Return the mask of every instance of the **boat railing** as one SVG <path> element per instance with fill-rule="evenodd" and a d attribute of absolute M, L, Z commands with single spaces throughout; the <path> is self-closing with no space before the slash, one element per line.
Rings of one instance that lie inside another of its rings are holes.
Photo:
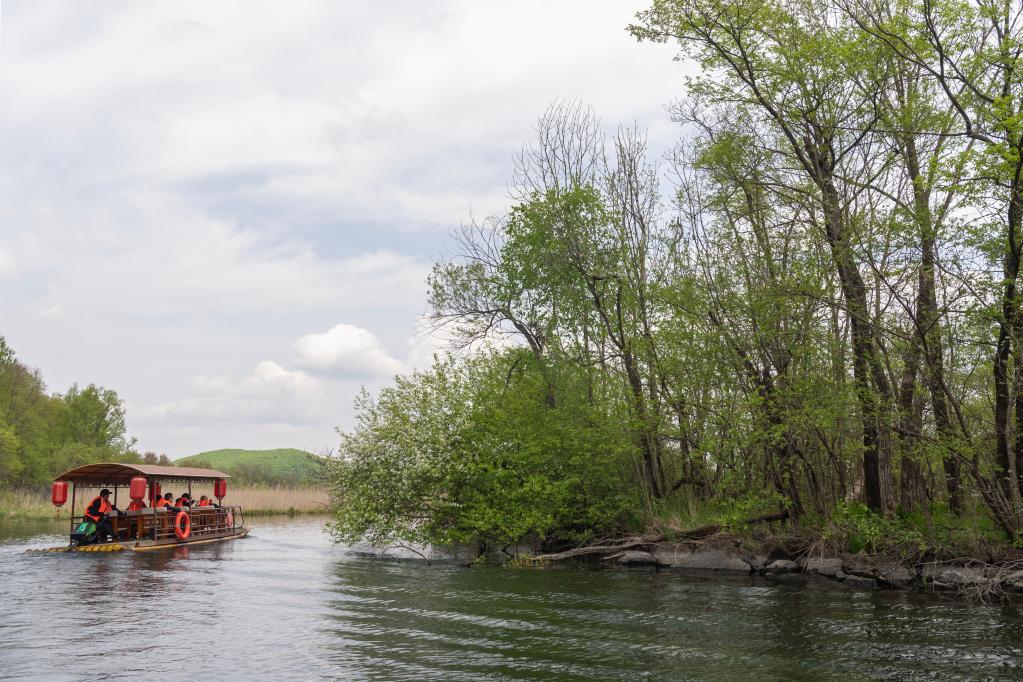
<path fill-rule="evenodd" d="M 148 508 L 134 511 L 122 511 L 108 516 L 117 541 L 177 539 L 176 526 L 178 513 L 161 508 L 157 509 Z M 196 507 L 182 510 L 189 516 L 190 530 L 189 540 L 201 539 L 208 536 L 218 536 L 237 529 L 244 525 L 244 513 L 241 506 L 224 506 L 215 507 Z M 72 531 L 84 520 L 85 516 L 72 516 Z"/>

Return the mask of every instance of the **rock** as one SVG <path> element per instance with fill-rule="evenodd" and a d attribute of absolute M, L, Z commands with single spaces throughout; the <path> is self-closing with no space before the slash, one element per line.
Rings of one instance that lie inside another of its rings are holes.
<path fill-rule="evenodd" d="M 780 559 L 774 561 L 766 566 L 766 570 L 770 573 L 785 573 L 797 571 L 798 567 L 797 563 L 793 561 L 784 559 Z"/>
<path fill-rule="evenodd" d="M 747 563 L 752 571 L 761 572 L 765 569 L 765 565 L 767 561 L 767 557 L 764 555 L 757 555 L 747 554 L 742 556 L 743 561 Z"/>
<path fill-rule="evenodd" d="M 1008 589 L 1011 589 L 1017 591 L 1023 591 L 1023 571 L 1016 571 L 1002 578 L 1002 585 Z"/>
<path fill-rule="evenodd" d="M 938 564 L 925 564 L 922 569 L 921 576 L 926 582 L 937 585 L 939 583 L 952 587 L 969 587 L 981 585 L 989 582 L 982 572 L 971 568 L 959 566 Z"/>
<path fill-rule="evenodd" d="M 802 570 L 809 572 L 816 573 L 828 577 L 838 579 L 846 575 L 842 570 L 842 562 L 837 558 L 815 558 L 817 557 L 800 560 Z"/>
<path fill-rule="evenodd" d="M 915 572 L 902 565 L 896 564 L 890 564 L 877 568 L 877 578 L 890 585 L 898 587 L 908 587 L 916 577 Z"/>
<path fill-rule="evenodd" d="M 648 566 L 659 564 L 651 552 L 635 551 L 625 551 L 616 559 L 616 563 L 629 566 Z"/>
<path fill-rule="evenodd" d="M 856 575 L 872 578 L 875 574 L 875 568 L 866 558 L 859 556 L 852 556 L 841 561 L 841 569 L 846 573 L 852 575 Z"/>
<path fill-rule="evenodd" d="M 861 589 L 875 589 L 877 586 L 877 582 L 872 578 L 851 574 L 852 575 L 847 575 L 843 582 L 849 586 Z"/>
<path fill-rule="evenodd" d="M 658 564 L 682 571 L 749 574 L 751 566 L 735 553 L 719 550 L 714 550 L 699 552 L 692 552 L 675 548 L 658 548 L 653 555 Z"/>

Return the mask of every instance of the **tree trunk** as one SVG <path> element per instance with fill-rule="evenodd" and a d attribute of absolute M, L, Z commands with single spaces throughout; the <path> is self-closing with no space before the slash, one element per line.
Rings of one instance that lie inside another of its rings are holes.
<path fill-rule="evenodd" d="M 922 508 L 926 502 L 926 491 L 922 468 L 912 452 L 915 443 L 919 441 L 920 425 L 916 408 L 915 394 L 917 373 L 921 352 L 920 338 L 915 333 L 910 340 L 904 358 L 903 374 L 900 383 L 898 402 L 899 411 L 900 481 L 900 506 L 905 511 L 912 511 Z"/>
<path fill-rule="evenodd" d="M 823 198 L 825 230 L 850 317 L 852 334 L 854 379 L 857 398 L 862 412 L 863 442 L 864 494 L 866 504 L 874 511 L 888 513 L 894 506 L 894 487 L 891 470 L 891 432 L 888 415 L 891 398 L 891 389 L 877 355 L 876 340 L 866 297 L 866 287 L 856 264 L 845 227 L 845 220 L 835 187 L 830 177 L 825 176 L 820 182 Z"/>
<path fill-rule="evenodd" d="M 914 139 L 908 136 L 903 140 L 908 173 L 913 189 L 915 219 L 917 223 L 921 245 L 921 263 L 919 274 L 916 325 L 917 336 L 923 347 L 926 369 L 924 376 L 929 392 L 939 443 L 943 450 L 942 459 L 950 509 L 957 515 L 962 514 L 964 505 L 959 460 L 955 443 L 957 439 L 950 416 L 944 383 L 943 346 L 940 319 L 937 308 L 935 253 L 936 232 L 930 208 L 930 193 L 924 185 L 920 171 L 918 155 Z"/>

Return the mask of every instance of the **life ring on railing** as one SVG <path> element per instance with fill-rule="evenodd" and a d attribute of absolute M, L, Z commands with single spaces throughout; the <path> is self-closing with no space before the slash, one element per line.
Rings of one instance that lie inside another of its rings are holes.
<path fill-rule="evenodd" d="M 175 521 L 175 534 L 179 540 L 186 540 L 190 536 L 191 530 L 191 525 L 190 518 L 187 512 L 181 510 L 177 515 Z"/>

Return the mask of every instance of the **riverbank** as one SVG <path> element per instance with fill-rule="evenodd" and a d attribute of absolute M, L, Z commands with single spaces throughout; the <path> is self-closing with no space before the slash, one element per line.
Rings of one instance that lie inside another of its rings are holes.
<path fill-rule="evenodd" d="M 559 562 L 579 562 L 613 568 L 666 570 L 689 575 L 711 577 L 760 577 L 780 581 L 822 580 L 861 590 L 893 590 L 954 593 L 980 601 L 1023 600 L 1023 551 L 1003 546 L 996 555 L 980 551 L 949 558 L 921 555 L 911 557 L 889 552 L 841 551 L 819 539 L 807 543 L 812 534 L 787 532 L 783 529 L 746 529 L 738 533 L 714 524 L 679 533 L 670 540 L 659 534 L 628 537 L 610 542 L 586 545 L 555 553 L 515 557 L 517 565 L 546 565 Z M 763 517 L 763 521 L 771 522 L 779 519 Z"/>
<path fill-rule="evenodd" d="M 225 502 L 242 507 L 247 514 L 264 516 L 281 515 L 325 514 L 328 499 L 326 489 L 317 487 L 275 487 L 241 486 L 230 488 Z M 32 520 L 69 519 L 70 507 L 55 508 L 47 495 L 32 492 L 0 490 L 0 520 Z M 79 490 L 78 498 L 86 498 L 93 490 Z M 78 499 L 80 508 L 89 500 Z M 127 506 L 127 500 L 118 504 L 122 508 Z M 81 509 L 75 509 L 76 514 L 81 514 Z"/>
<path fill-rule="evenodd" d="M 725 539 L 708 547 L 696 547 L 664 543 L 653 544 L 643 549 L 627 549 L 591 559 L 602 564 L 628 568 L 645 567 L 670 570 L 685 574 L 711 576 L 756 576 L 787 580 L 803 578 L 820 579 L 863 590 L 888 589 L 934 592 L 954 592 L 981 600 L 991 600 L 1011 596 L 1023 598 L 1023 561 L 988 563 L 974 559 L 924 562 L 916 564 L 904 563 L 887 557 L 864 554 L 814 555 L 795 556 L 776 549 L 771 551 L 745 552 Z"/>

